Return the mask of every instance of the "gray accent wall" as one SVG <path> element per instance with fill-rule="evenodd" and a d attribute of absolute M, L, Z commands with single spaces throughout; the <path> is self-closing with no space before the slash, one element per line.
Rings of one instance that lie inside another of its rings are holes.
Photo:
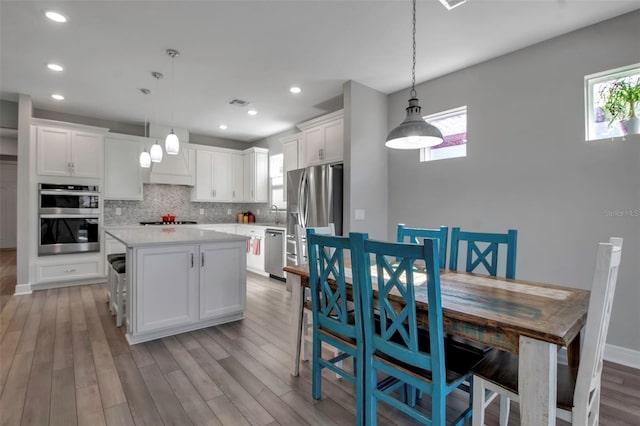
<path fill-rule="evenodd" d="M 351 232 L 367 232 L 370 238 L 387 240 L 388 205 L 388 151 L 384 145 L 384 141 L 388 132 L 387 118 L 388 114 L 387 95 L 354 81 L 350 81 L 344 84 L 344 165 L 345 169 L 344 196 L 344 234 Z M 364 220 L 356 220 L 354 212 L 358 209 L 364 211 Z"/>
<path fill-rule="evenodd" d="M 18 129 L 18 103 L 6 100 L 0 100 L 0 128 Z"/>
<path fill-rule="evenodd" d="M 54 120 L 63 122 L 74 123 L 97 127 L 108 128 L 110 132 L 124 134 L 139 136 L 144 136 L 144 125 L 140 123 L 126 123 L 105 119 L 83 116 L 55 111 L 46 110 L 35 108 L 32 116 L 35 118 Z"/>
<path fill-rule="evenodd" d="M 424 115 L 464 105 L 468 107 L 468 153 L 466 158 L 420 163 L 416 152 L 389 151 L 389 235 L 393 235 L 397 223 L 433 228 L 443 225 L 477 231 L 503 232 L 510 228 L 518 229 L 517 278 L 590 289 L 597 245 L 611 236 L 624 237 L 624 246 L 608 340 L 609 344 L 638 351 L 640 347 L 640 166 L 640 135 L 629 136 L 625 140 L 585 142 L 585 103 L 584 76 L 598 72 L 640 62 L 640 10 L 512 53 L 420 85 L 417 89 Z M 389 96 L 389 122 L 392 127 L 403 119 L 408 97 L 408 89 Z M 429 63 L 418 63 L 418 70 Z"/>

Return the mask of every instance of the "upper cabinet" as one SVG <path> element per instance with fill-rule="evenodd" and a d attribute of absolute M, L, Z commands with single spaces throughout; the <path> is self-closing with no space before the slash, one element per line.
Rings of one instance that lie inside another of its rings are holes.
<path fill-rule="evenodd" d="M 283 190 L 284 201 L 286 201 L 287 187 L 286 189 L 287 181 L 287 172 L 303 167 L 299 160 L 300 159 L 299 152 L 303 142 L 303 133 L 292 135 L 281 139 L 283 150 L 283 158 L 284 192 Z"/>
<path fill-rule="evenodd" d="M 268 161 L 268 149 L 260 148 L 251 148 L 244 151 L 244 197 L 246 202 L 269 202 Z"/>
<path fill-rule="evenodd" d="M 142 170 L 139 163 L 139 157 L 141 152 L 145 149 L 148 139 L 132 136 L 109 133 L 105 139 L 105 166 L 104 199 L 109 200 L 143 200 L 143 191 Z"/>
<path fill-rule="evenodd" d="M 253 148 L 242 151 L 211 147 L 200 146 L 196 151 L 195 186 L 191 193 L 191 200 L 202 202 L 268 202 L 268 149 Z"/>
<path fill-rule="evenodd" d="M 168 184 L 194 186 L 195 182 L 194 172 L 196 160 L 195 150 L 189 143 L 180 143 L 180 149 L 178 155 L 168 155 L 165 151 L 161 162 L 157 163 L 153 163 L 149 177 L 148 183 Z M 150 143 L 149 148 L 151 147 L 152 143 Z"/>
<path fill-rule="evenodd" d="M 303 167 L 315 165 L 339 162 L 343 160 L 343 147 L 344 143 L 343 124 L 343 110 L 340 110 L 297 125 L 302 132 L 301 148 L 299 147 L 299 156 L 298 166 Z"/>
<path fill-rule="evenodd" d="M 63 125 L 66 123 L 51 122 L 47 120 L 33 120 L 36 130 L 36 169 L 38 175 L 86 178 L 103 178 L 104 133 L 107 129 L 94 128 L 86 126 Z"/>

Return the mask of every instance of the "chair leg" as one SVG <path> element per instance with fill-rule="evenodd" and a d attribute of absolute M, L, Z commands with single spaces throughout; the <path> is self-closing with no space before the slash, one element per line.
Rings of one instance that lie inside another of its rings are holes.
<path fill-rule="evenodd" d="M 321 344 L 320 340 L 316 337 L 314 332 L 313 342 L 312 365 L 312 397 L 317 400 L 321 398 L 321 384 L 322 376 L 321 367 L 319 361 L 321 357 Z"/>
<path fill-rule="evenodd" d="M 356 410 L 356 425 L 364 425 L 365 423 L 364 418 L 363 418 L 366 412 L 365 409 L 365 400 L 363 378 L 364 369 L 363 362 L 364 362 L 362 352 L 354 357 L 354 375 L 356 378 L 356 407 L 358 407 Z"/>
<path fill-rule="evenodd" d="M 125 277 L 118 273 L 116 284 L 116 302 L 117 306 L 116 319 L 116 326 L 121 328 L 123 320 L 123 294 L 124 290 L 123 286 Z"/>
<path fill-rule="evenodd" d="M 485 406 L 485 394 L 486 392 L 484 380 L 480 378 L 474 376 L 473 381 L 473 398 L 472 405 L 473 409 L 472 420 L 472 426 L 484 426 Z"/>
<path fill-rule="evenodd" d="M 510 413 L 510 399 L 504 395 L 500 395 L 500 426 L 507 426 L 508 424 L 509 417 Z"/>
<path fill-rule="evenodd" d="M 377 387 L 377 375 L 376 371 L 372 366 L 370 362 L 367 365 L 367 360 L 365 360 L 364 374 L 368 376 L 365 379 L 365 391 L 364 395 L 366 414 L 366 424 L 372 426 L 377 426 L 377 399 L 375 396 L 374 392 Z"/>
<path fill-rule="evenodd" d="M 109 303 L 109 310 L 112 316 L 115 315 L 115 284 L 114 282 L 116 273 L 109 265 L 108 276 L 108 281 Z"/>

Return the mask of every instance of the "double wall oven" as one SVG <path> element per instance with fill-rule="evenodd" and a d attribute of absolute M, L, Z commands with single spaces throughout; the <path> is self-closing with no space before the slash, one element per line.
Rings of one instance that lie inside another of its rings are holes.
<path fill-rule="evenodd" d="M 47 184 L 42 182 L 39 186 L 39 236 L 38 255 L 49 255 L 84 252 L 100 252 L 100 192 L 98 186 L 82 185 Z"/>

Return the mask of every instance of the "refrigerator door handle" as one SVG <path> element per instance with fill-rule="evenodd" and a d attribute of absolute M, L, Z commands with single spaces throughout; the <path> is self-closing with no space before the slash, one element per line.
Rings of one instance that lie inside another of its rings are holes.
<path fill-rule="evenodd" d="M 308 214 L 308 200 L 307 181 L 306 170 L 302 173 L 300 181 L 298 198 L 299 214 L 299 220 L 300 224 L 303 228 L 307 228 Z"/>

